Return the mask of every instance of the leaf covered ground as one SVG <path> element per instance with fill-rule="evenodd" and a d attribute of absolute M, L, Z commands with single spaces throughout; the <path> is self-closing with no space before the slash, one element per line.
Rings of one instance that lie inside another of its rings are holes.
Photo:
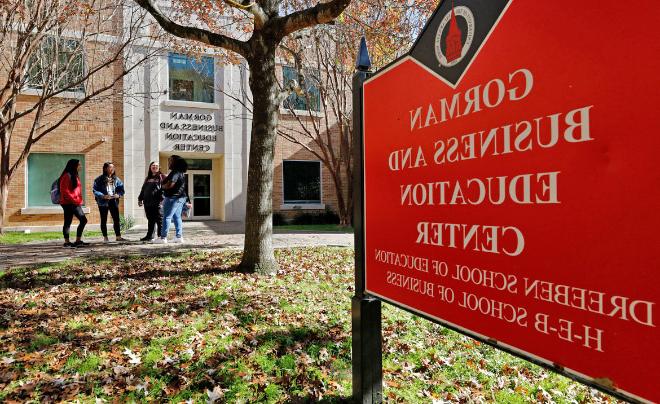
<path fill-rule="evenodd" d="M 23 244 L 33 242 L 40 242 L 52 240 L 63 240 L 62 232 L 32 232 L 28 233 L 20 232 L 7 232 L 0 235 L 0 245 L 5 244 Z M 85 234 L 85 238 L 92 237 L 97 237 L 101 236 L 101 231 L 87 231 Z"/>
<path fill-rule="evenodd" d="M 352 249 L 311 248 L 280 250 L 275 253 L 282 269 L 276 277 L 257 277 L 235 271 L 241 255 L 234 251 L 225 251 L 87 261 L 76 260 L 47 266 L 0 271 L 0 402 L 149 402 L 347 402 L 351 391 L 350 312 L 353 278 Z M 422 319 L 384 305 L 384 394 L 387 402 L 505 402 L 590 403 L 615 402 L 610 397 Z"/>

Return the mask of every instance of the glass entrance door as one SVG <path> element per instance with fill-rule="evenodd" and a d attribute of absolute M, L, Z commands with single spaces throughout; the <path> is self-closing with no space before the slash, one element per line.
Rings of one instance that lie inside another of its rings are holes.
<path fill-rule="evenodd" d="M 190 219 L 196 220 L 203 219 L 212 219 L 212 202 L 211 198 L 212 192 L 211 171 L 189 171 L 187 175 L 188 185 L 188 193 L 192 205 Z"/>

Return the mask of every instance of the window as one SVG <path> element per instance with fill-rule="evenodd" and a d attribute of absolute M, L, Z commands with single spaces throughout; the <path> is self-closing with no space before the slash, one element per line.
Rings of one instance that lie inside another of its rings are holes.
<path fill-rule="evenodd" d="M 212 170 L 212 160 L 208 159 L 186 159 L 186 161 L 188 165 L 188 169 L 191 170 Z"/>
<path fill-rule="evenodd" d="M 193 58 L 180 54 L 170 53 L 168 57 L 169 75 L 169 99 L 174 100 L 191 101 L 209 103 L 214 103 L 214 65 L 213 58 L 209 57 Z"/>
<path fill-rule="evenodd" d="M 319 75 L 318 70 L 312 69 L 308 69 L 304 72 L 305 76 L 306 93 L 302 94 L 303 95 L 292 94 L 286 99 L 285 99 L 283 107 L 289 109 L 306 111 L 308 110 L 318 112 L 320 111 Z M 283 83 L 286 87 L 291 81 L 295 80 L 300 83 L 298 72 L 295 68 L 287 66 L 283 66 Z"/>
<path fill-rule="evenodd" d="M 27 78 L 27 87 L 41 90 L 45 88 L 51 91 L 63 90 L 73 92 L 85 92 L 83 80 L 85 70 L 83 52 L 83 48 L 80 41 L 73 39 L 58 38 L 50 36 L 43 39 L 38 50 L 30 57 Z"/>
<path fill-rule="evenodd" d="M 283 175 L 284 203 L 321 203 L 321 165 L 319 161 L 283 161 Z"/>
<path fill-rule="evenodd" d="M 50 195 L 51 184 L 60 176 L 66 165 L 69 159 L 78 159 L 82 164 L 83 168 L 80 173 L 80 177 L 83 190 L 85 190 L 85 176 L 84 171 L 85 163 L 85 159 L 84 155 L 78 154 L 61 154 L 39 153 L 32 153 L 28 156 L 27 173 L 27 185 L 28 197 L 27 203 L 28 207 L 39 207 L 52 206 Z"/>

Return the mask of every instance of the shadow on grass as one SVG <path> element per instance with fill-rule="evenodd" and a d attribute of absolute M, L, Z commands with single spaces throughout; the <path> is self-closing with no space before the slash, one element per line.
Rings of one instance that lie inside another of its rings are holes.
<path fill-rule="evenodd" d="M 104 263 L 110 260 L 118 265 L 127 263 L 132 260 L 149 258 L 162 260 L 167 258 L 178 259 L 187 257 L 179 255 L 184 252 L 179 250 L 179 253 L 173 252 L 154 254 L 148 256 L 131 254 L 115 257 L 94 257 L 82 262 L 78 259 L 73 261 L 74 270 L 68 269 L 66 263 L 61 262 L 41 264 L 4 270 L 0 277 L 0 290 L 5 289 L 29 290 L 34 288 L 72 284 L 98 283 L 125 279 L 140 280 L 146 280 L 166 277 L 189 278 L 212 274 L 233 273 L 241 273 L 241 269 L 236 265 L 222 267 L 212 266 L 197 270 L 177 269 L 156 269 L 140 271 L 129 273 L 116 273 L 105 275 L 96 275 L 88 276 L 76 272 L 79 265 Z M 193 253 L 200 253 L 204 248 L 196 248 Z"/>
<path fill-rule="evenodd" d="M 207 391 L 218 387 L 228 392 L 224 402 L 266 402 L 266 388 L 271 385 L 276 385 L 281 392 L 287 393 L 295 390 L 302 391 L 302 395 L 286 397 L 286 403 L 352 403 L 351 398 L 336 394 L 323 394 L 328 380 L 322 380 L 317 372 L 309 371 L 309 367 L 297 355 L 308 350 L 314 346 L 321 346 L 334 343 L 332 328 L 326 329 L 313 329 L 306 327 L 291 327 L 286 330 L 265 332 L 255 337 L 257 344 L 247 341 L 228 352 L 219 352 L 205 359 L 199 358 L 188 366 L 183 367 L 175 363 L 165 364 L 159 361 L 157 366 L 143 364 L 133 370 L 130 375 L 139 381 L 147 377 L 162 384 L 163 389 L 150 397 L 151 400 L 166 401 L 183 393 L 188 396 L 199 396 L 206 397 Z M 47 375 L 36 382 L 31 382 L 17 388 L 11 395 L 12 399 L 29 399 L 33 391 L 39 391 L 41 400 L 49 401 L 74 400 L 78 394 L 92 394 L 99 389 L 99 383 L 107 383 L 107 374 L 101 371 L 92 370 L 83 375 L 83 379 L 72 379 L 66 376 L 77 371 L 75 365 L 66 370 L 64 379 Z M 256 378 L 251 379 L 246 391 L 245 374 L 237 368 L 237 363 L 242 362 L 255 353 L 260 344 L 275 343 L 278 347 L 272 355 L 276 361 L 286 355 L 295 355 L 296 359 L 292 368 L 279 367 L 263 373 L 254 362 L 251 367 Z M 116 399 L 127 393 L 127 379 L 117 376 L 113 383 L 113 391 Z M 149 345 L 150 340 L 146 339 L 142 341 L 144 347 Z M 251 397 L 244 397 L 247 392 Z"/>
<path fill-rule="evenodd" d="M 320 392 L 325 390 L 328 380 L 323 380 L 319 372 L 311 370 L 317 365 L 301 359 L 300 355 L 322 347 L 328 347 L 337 343 L 339 326 L 325 328 L 293 327 L 283 330 L 260 332 L 251 339 L 247 337 L 242 344 L 229 352 L 219 352 L 196 364 L 197 371 L 209 375 L 190 385 L 187 390 L 196 392 L 210 390 L 217 386 L 230 391 L 238 385 L 245 383 L 245 375 L 237 369 L 236 364 L 250 357 L 254 360 L 255 356 L 260 355 L 278 365 L 270 369 L 260 368 L 258 364 L 253 364 L 254 377 L 250 380 L 250 387 L 254 393 L 253 399 L 260 402 L 264 400 L 265 388 L 269 385 L 274 385 L 285 392 L 299 390 L 303 386 L 306 393 L 300 396 L 287 397 L 286 403 L 351 403 L 351 398 L 334 394 L 326 395 Z M 254 352 L 263 345 L 269 348 L 267 353 Z M 228 397 L 228 403 L 241 397 Z"/>
<path fill-rule="evenodd" d="M 320 399 L 315 397 L 307 396 L 309 397 L 304 397 L 293 399 L 287 402 L 294 404 L 312 403 L 329 404 L 338 404 L 353 403 L 352 398 L 335 395 L 327 395 Z"/>
<path fill-rule="evenodd" d="M 128 255 L 137 255 L 146 257 L 185 251 L 193 249 L 197 251 L 214 250 L 225 248 L 239 247 L 239 244 L 223 243 L 208 244 L 193 246 L 184 244 L 178 245 L 169 244 L 165 247 L 133 242 L 108 245 L 93 242 L 90 246 L 75 249 L 63 248 L 60 243 L 52 243 L 13 245 L 0 245 L 0 271 L 7 271 L 13 268 L 52 264 L 74 259 L 94 260 L 100 258 L 124 258 Z"/>

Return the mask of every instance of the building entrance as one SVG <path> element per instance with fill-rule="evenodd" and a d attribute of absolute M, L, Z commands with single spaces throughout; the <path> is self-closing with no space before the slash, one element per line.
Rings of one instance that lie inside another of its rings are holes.
<path fill-rule="evenodd" d="M 190 220 L 198 220 L 211 219 L 213 216 L 212 190 L 211 171 L 205 170 L 189 170 L 186 176 L 189 197 L 192 204 L 191 213 L 187 219 Z"/>

